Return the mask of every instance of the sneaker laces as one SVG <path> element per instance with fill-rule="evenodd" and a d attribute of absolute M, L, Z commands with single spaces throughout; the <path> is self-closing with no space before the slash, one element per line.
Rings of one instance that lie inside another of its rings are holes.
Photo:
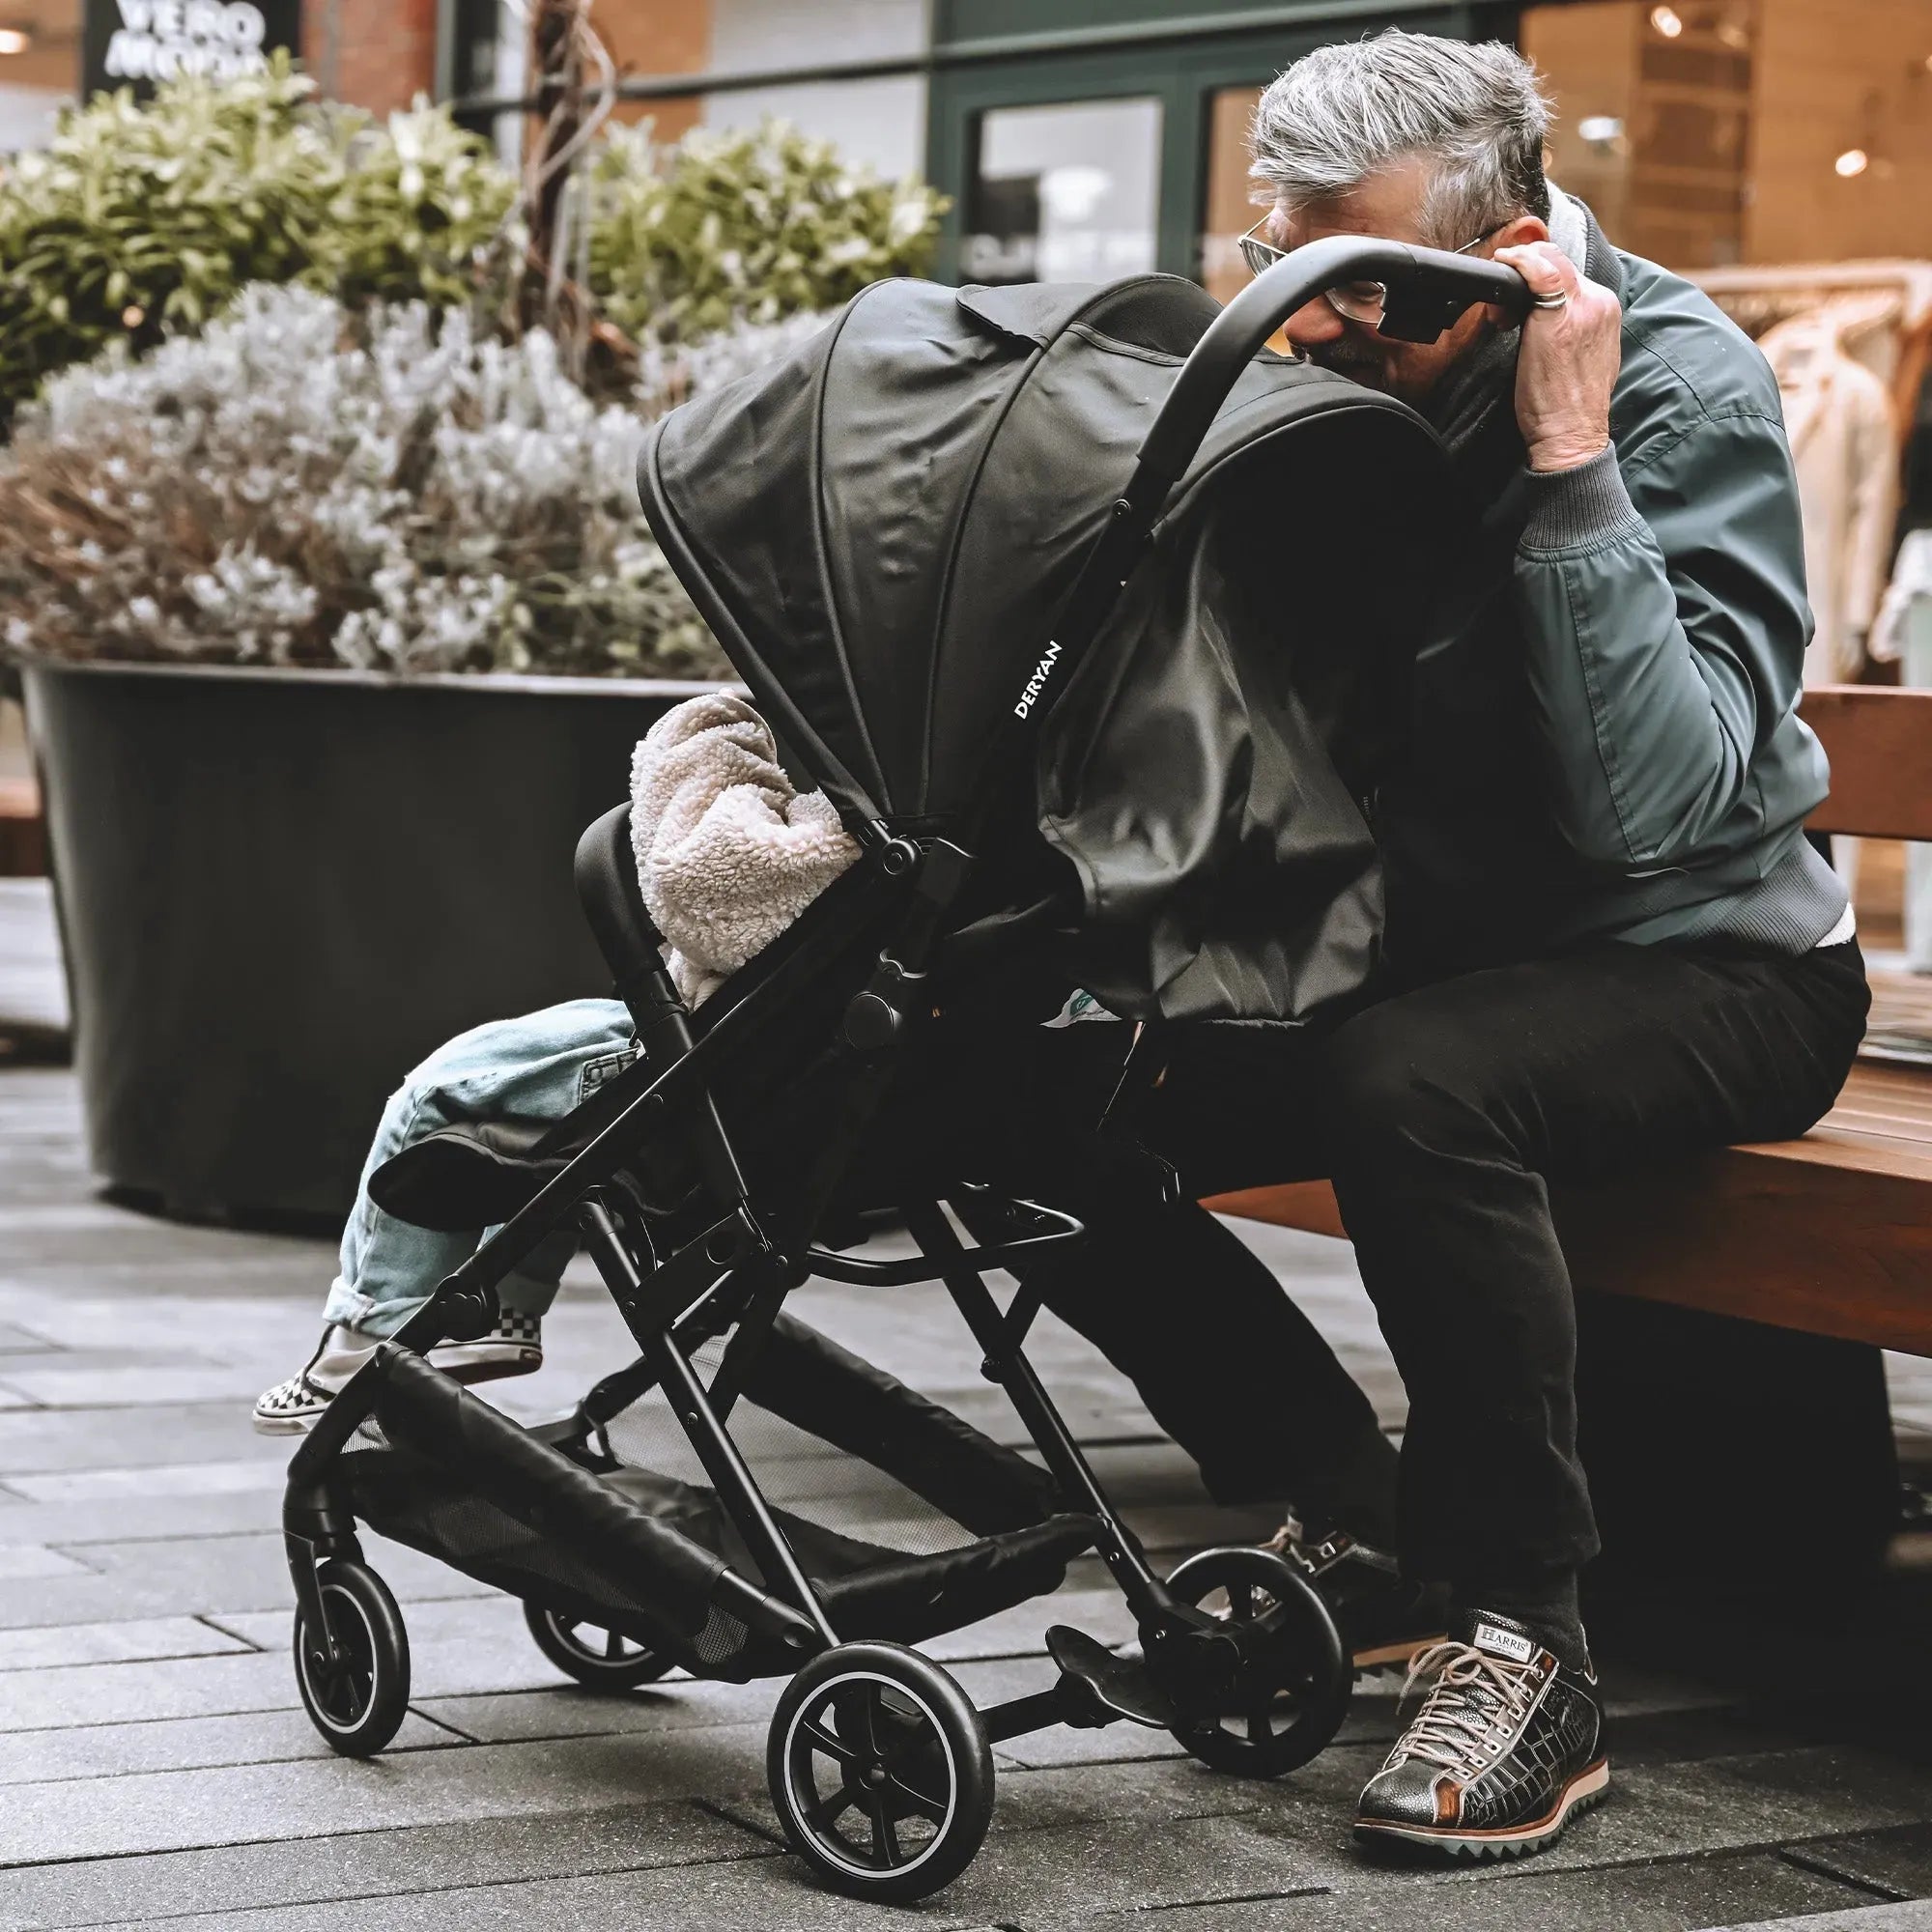
<path fill-rule="evenodd" d="M 1413 1756 L 1462 1776 L 1484 1768 L 1498 1754 L 1490 1742 L 1500 1731 L 1514 1731 L 1532 1712 L 1540 1687 L 1530 1667 L 1493 1658 L 1458 1639 L 1448 1639 L 1428 1648 L 1412 1661 L 1402 1695 L 1406 1702 L 1427 1678 L 1435 1680 L 1398 1747 L 1395 1762 Z"/>

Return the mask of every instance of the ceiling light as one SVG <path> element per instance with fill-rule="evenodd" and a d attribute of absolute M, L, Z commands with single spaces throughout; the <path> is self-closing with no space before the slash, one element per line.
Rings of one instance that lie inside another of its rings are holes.
<path fill-rule="evenodd" d="M 1869 165 L 1869 156 L 1863 149 L 1853 147 L 1838 155 L 1833 163 L 1834 170 L 1839 177 L 1848 179 L 1862 174 Z"/>
<path fill-rule="evenodd" d="M 19 55 L 29 50 L 32 43 L 31 34 L 20 28 L 0 28 L 0 56 Z"/>
<path fill-rule="evenodd" d="M 1684 32 L 1684 20 L 1669 5 L 1661 5 L 1653 8 L 1649 17 L 1653 29 L 1666 39 L 1677 39 Z"/>
<path fill-rule="evenodd" d="M 1586 142 L 1596 144 L 1613 143 L 1624 134 L 1624 123 L 1621 118 L 1609 115 L 1583 116 L 1577 123 L 1577 135 Z"/>

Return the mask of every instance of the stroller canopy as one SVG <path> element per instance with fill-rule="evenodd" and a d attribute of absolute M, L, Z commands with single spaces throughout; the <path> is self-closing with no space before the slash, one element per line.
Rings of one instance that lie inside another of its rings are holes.
<path fill-rule="evenodd" d="M 762 710 L 842 811 L 905 832 L 957 833 L 987 807 L 987 747 L 1046 652 L 1058 612 L 1131 471 L 1159 403 L 1219 307 L 1190 281 L 1149 275 L 1102 289 L 1042 285 L 955 290 L 908 280 L 876 284 L 783 363 L 682 406 L 651 430 L 639 459 L 639 493 L 653 531 Z M 1087 965 L 1088 982 L 1119 1011 L 1296 1014 L 1361 978 L 1379 910 L 1372 842 L 1358 807 L 1399 715 L 1398 667 L 1410 650 L 1430 532 L 1440 529 L 1441 447 L 1403 404 L 1308 365 L 1264 355 L 1242 372 L 1169 503 L 1155 540 L 1051 713 L 1040 741 L 1034 819 L 1078 873 L 1089 925 L 1133 939 Z"/>

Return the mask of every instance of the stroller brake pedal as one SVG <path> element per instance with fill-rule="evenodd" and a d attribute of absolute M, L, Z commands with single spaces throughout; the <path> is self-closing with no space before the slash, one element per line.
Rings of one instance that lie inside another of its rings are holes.
<path fill-rule="evenodd" d="M 1066 1626 L 1054 1626 L 1044 1634 L 1049 1656 L 1063 1673 L 1060 1688 L 1064 1699 L 1099 1707 L 1088 1721 L 1105 1723 L 1121 1718 L 1151 1728 L 1171 1730 L 1180 1722 L 1179 1714 L 1139 1659 L 1118 1655 L 1091 1635 Z"/>

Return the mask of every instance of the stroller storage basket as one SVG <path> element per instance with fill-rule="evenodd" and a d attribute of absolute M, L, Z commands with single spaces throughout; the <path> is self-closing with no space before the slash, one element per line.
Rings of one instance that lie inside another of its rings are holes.
<path fill-rule="evenodd" d="M 373 1528 L 495 1586 L 624 1632 L 701 1675 L 741 1680 L 795 1668 L 797 1655 L 781 1640 L 752 1629 L 720 1599 L 719 1578 L 756 1573 L 715 1491 L 601 1451 L 568 1423 L 526 1429 L 407 1351 L 385 1350 L 362 1372 L 379 1379 L 366 1428 L 348 1444 L 338 1465 L 354 1512 Z M 1034 1520 L 975 1541 L 939 1526 L 948 1546 L 916 1553 L 855 1538 L 781 1508 L 773 1512 L 837 1627 L 853 1637 L 913 1642 L 965 1625 L 1057 1588 L 1070 1557 L 1093 1543 L 1098 1526 L 1089 1517 L 1034 1513 Z M 990 1490 L 1012 1508 L 1007 1451 L 981 1436 Z M 936 1407 L 948 1427 L 954 1479 L 976 1435 Z M 925 1432 L 916 1406 L 901 1450 Z M 626 1439 L 618 1417 L 606 1439 Z"/>

